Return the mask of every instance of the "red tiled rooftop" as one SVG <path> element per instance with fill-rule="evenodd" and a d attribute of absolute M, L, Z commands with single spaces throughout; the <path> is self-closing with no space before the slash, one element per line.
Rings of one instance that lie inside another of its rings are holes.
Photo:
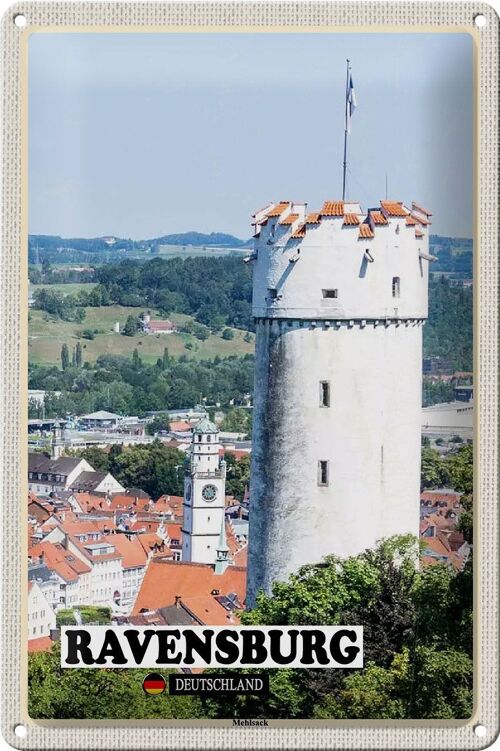
<path fill-rule="evenodd" d="M 169 331 L 175 329 L 175 324 L 168 320 L 151 320 L 148 325 L 149 329 L 153 331 Z"/>
<path fill-rule="evenodd" d="M 404 207 L 402 202 L 392 201 L 380 201 L 381 205 L 383 209 L 388 216 L 397 217 L 404 217 L 410 212 Z"/>
<path fill-rule="evenodd" d="M 306 231 L 306 224 L 302 224 L 292 233 L 291 237 L 294 238 L 301 238 L 305 237 Z"/>
<path fill-rule="evenodd" d="M 344 214 L 344 201 L 325 201 L 321 210 L 320 213 L 323 216 L 327 216 L 342 217 Z"/>
<path fill-rule="evenodd" d="M 189 611 L 200 623 L 212 626 L 232 624 L 237 626 L 241 621 L 233 612 L 226 609 L 211 595 L 204 595 L 202 596 L 183 597 L 181 601 L 183 607 Z"/>
<path fill-rule="evenodd" d="M 122 555 L 122 567 L 127 569 L 140 567 L 146 565 L 148 558 L 147 553 L 137 537 L 128 538 L 127 535 L 118 533 L 112 536 L 111 540 L 120 554 Z"/>
<path fill-rule="evenodd" d="M 321 216 L 320 213 L 311 213 L 306 216 L 305 223 L 308 224 L 319 224 L 321 220 Z"/>
<path fill-rule="evenodd" d="M 170 432 L 187 432 L 193 430 L 193 425 L 186 421 L 174 421 L 170 423 Z"/>
<path fill-rule="evenodd" d="M 299 220 L 299 214 L 288 214 L 285 218 L 280 220 L 279 223 L 281 225 L 290 225 L 294 223 L 298 218 Z"/>
<path fill-rule="evenodd" d="M 369 212 L 369 214 L 371 219 L 375 225 L 385 225 L 389 224 L 387 219 L 381 211 L 377 211 L 373 210 Z"/>
<path fill-rule="evenodd" d="M 359 224 L 360 223 L 360 219 L 358 215 L 353 213 L 348 213 L 343 216 L 345 217 L 344 218 L 343 225 L 351 226 L 355 226 Z"/>
<path fill-rule="evenodd" d="M 174 604 L 176 595 L 182 598 L 196 597 L 211 595 L 212 591 L 218 590 L 220 594 L 235 592 L 243 604 L 246 592 L 246 569 L 230 565 L 222 575 L 215 574 L 213 566 L 199 563 L 178 562 L 159 559 L 152 559 L 145 575 L 133 608 L 133 614 L 138 614 L 142 609 L 153 610 Z"/>
<path fill-rule="evenodd" d="M 52 647 L 54 643 L 50 637 L 51 636 L 47 636 L 28 640 L 28 652 L 31 653 L 43 651 L 49 651 Z"/>
<path fill-rule="evenodd" d="M 368 223 L 364 222 L 360 224 L 359 229 L 359 238 L 362 239 L 370 239 L 374 237 L 374 233 L 371 227 Z"/>
<path fill-rule="evenodd" d="M 280 202 L 269 211 L 267 213 L 267 218 L 276 217 L 280 216 L 290 205 L 290 202 Z"/>
<path fill-rule="evenodd" d="M 429 211 L 421 206 L 417 203 L 416 202 L 412 202 L 412 208 L 422 214 L 426 215 L 427 217 L 432 216 L 432 212 Z"/>

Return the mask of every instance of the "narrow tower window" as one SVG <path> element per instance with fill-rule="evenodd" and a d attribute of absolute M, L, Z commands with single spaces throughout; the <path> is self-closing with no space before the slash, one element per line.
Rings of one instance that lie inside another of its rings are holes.
<path fill-rule="evenodd" d="M 323 298 L 328 299 L 334 299 L 338 298 L 338 289 L 323 289 L 322 292 Z"/>
<path fill-rule="evenodd" d="M 330 381 L 320 381 L 320 407 L 330 407 Z"/>
<path fill-rule="evenodd" d="M 329 465 L 328 461 L 324 460 L 320 460 L 318 463 L 318 486 L 328 486 L 329 482 Z"/>
<path fill-rule="evenodd" d="M 393 277 L 392 282 L 392 294 L 393 298 L 399 298 L 400 296 L 400 277 Z"/>

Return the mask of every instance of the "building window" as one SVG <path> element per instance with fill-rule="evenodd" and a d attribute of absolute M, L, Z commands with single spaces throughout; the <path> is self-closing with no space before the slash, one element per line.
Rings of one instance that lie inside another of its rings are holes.
<path fill-rule="evenodd" d="M 322 291 L 322 295 L 324 299 L 337 299 L 338 297 L 338 289 L 323 289 Z"/>
<path fill-rule="evenodd" d="M 209 434 L 207 437 L 207 442 L 210 443 L 211 441 L 211 437 Z"/>
<path fill-rule="evenodd" d="M 330 407 L 330 381 L 320 381 L 320 407 Z"/>
<path fill-rule="evenodd" d="M 319 460 L 318 463 L 318 486 L 328 486 L 329 482 L 329 462 L 325 460 Z"/>
<path fill-rule="evenodd" d="M 393 277 L 392 282 L 392 297 L 395 298 L 399 298 L 400 296 L 400 277 Z"/>

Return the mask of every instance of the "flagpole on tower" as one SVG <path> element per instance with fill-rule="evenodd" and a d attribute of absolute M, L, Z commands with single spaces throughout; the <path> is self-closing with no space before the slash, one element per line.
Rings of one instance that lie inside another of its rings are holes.
<path fill-rule="evenodd" d="M 343 172 L 342 202 L 345 200 L 346 186 L 347 153 L 348 122 L 349 114 L 348 115 L 349 99 L 349 88 L 350 66 L 350 62 L 348 58 L 346 61 L 346 83 L 345 106 L 345 122 L 344 145 Z"/>

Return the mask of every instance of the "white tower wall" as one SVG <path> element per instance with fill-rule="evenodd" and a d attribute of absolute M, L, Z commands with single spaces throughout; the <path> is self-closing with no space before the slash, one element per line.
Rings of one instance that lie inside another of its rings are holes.
<path fill-rule="evenodd" d="M 342 208 L 348 214 L 354 213 L 369 229 L 345 224 L 344 217 L 313 216 L 315 223 L 302 227 L 303 217 L 292 205 L 288 211 L 300 217 L 291 227 L 280 225 L 280 217 L 270 218 L 261 226 L 254 261 L 254 315 L 256 319 L 256 360 L 250 518 L 248 604 L 252 604 L 259 588 L 269 591 L 274 580 L 282 580 L 305 563 L 314 562 L 331 553 L 343 556 L 355 555 L 385 536 L 408 533 L 418 535 L 419 518 L 422 327 L 427 314 L 428 254 L 428 221 L 424 213 L 413 212 L 421 221 L 415 223 L 410 210 L 401 207 L 401 216 L 374 215 L 383 224 L 375 227 L 356 205 Z M 326 462 L 326 485 L 318 462 Z M 328 383 L 327 407 L 321 383 Z M 335 291 L 336 297 L 324 297 L 323 290 Z"/>

